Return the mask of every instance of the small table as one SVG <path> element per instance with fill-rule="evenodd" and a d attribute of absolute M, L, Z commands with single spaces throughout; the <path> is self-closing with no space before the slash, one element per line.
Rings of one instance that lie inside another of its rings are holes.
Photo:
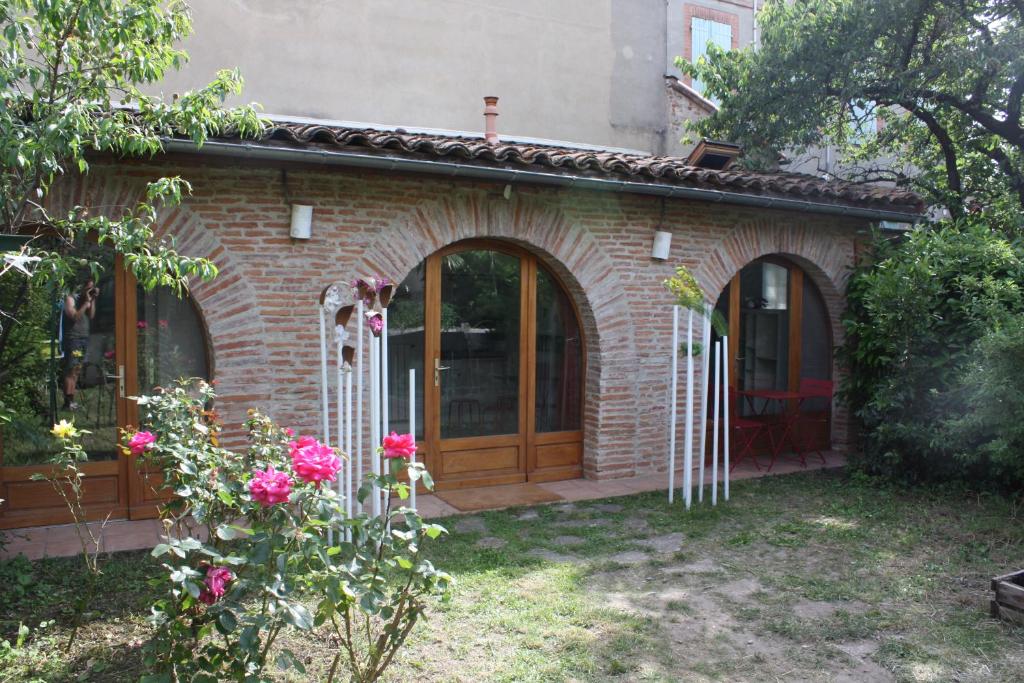
<path fill-rule="evenodd" d="M 765 400 L 765 404 L 756 415 L 764 419 L 768 401 L 777 401 L 782 403 L 795 402 L 795 407 L 791 411 L 784 404 L 777 425 L 781 433 L 777 441 L 772 430 L 768 430 L 772 448 L 772 460 L 769 466 L 768 471 L 773 467 L 776 459 L 787 441 L 795 454 L 799 457 L 802 466 L 806 467 L 806 457 L 800 449 L 794 436 L 794 429 L 797 424 L 802 403 L 811 395 L 799 391 L 775 390 L 755 390 L 739 390 L 738 394 L 747 398 L 752 409 L 754 409 L 753 399 L 757 398 Z"/>

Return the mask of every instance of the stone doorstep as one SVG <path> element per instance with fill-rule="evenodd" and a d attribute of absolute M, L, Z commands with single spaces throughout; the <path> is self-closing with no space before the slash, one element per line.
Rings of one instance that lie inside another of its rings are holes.
<path fill-rule="evenodd" d="M 666 488 L 667 478 L 665 472 L 621 479 L 595 480 L 580 479 L 538 484 L 543 488 L 562 497 L 563 501 L 543 505 L 562 505 L 573 502 L 631 495 Z M 0 557 L 12 557 L 22 553 L 32 560 L 44 557 L 60 557 L 77 555 L 82 550 L 73 525 L 66 524 L 8 530 L 3 532 L 7 536 L 8 545 Z M 152 547 L 159 541 L 162 530 L 157 520 L 115 520 L 108 523 L 104 538 L 104 551 L 111 552 L 145 549 Z M 755 469 L 752 464 L 746 462 L 737 467 L 729 479 L 738 480 L 805 471 L 798 462 L 787 458 L 779 461 L 771 472 Z M 463 513 L 433 495 L 419 495 L 417 503 L 422 517 L 433 518 L 476 513 Z M 839 453 L 829 452 L 823 465 L 816 456 L 809 457 L 807 470 L 843 467 L 846 459 Z M 677 488 L 682 485 L 682 471 L 677 471 L 675 481 Z M 710 484 L 710 468 L 705 468 L 705 483 Z"/>

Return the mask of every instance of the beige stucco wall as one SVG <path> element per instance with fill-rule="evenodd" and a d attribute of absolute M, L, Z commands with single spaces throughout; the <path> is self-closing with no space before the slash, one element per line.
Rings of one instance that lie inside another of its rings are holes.
<path fill-rule="evenodd" d="M 267 113 L 414 127 L 475 131 L 482 129 L 482 96 L 500 96 L 499 132 L 512 135 L 636 149 L 654 153 L 682 153 L 667 115 L 664 75 L 676 72 L 671 60 L 684 49 L 684 4 L 704 6 L 740 16 L 740 45 L 748 44 L 752 35 L 752 0 L 634 0 L 210 0 L 191 0 L 196 33 L 184 44 L 192 59 L 182 72 L 172 75 L 160 88 L 170 94 L 208 81 L 218 68 L 240 67 L 247 85 L 242 101 L 260 101 Z"/>
<path fill-rule="evenodd" d="M 482 127 L 482 95 L 501 96 L 499 130 L 513 134 L 648 149 L 661 112 L 643 103 L 646 80 L 657 85 L 663 62 L 663 40 L 657 38 L 663 18 L 644 9 L 662 7 L 653 0 L 470 0 L 192 0 L 195 33 L 185 46 L 191 56 L 191 64 L 164 84 L 168 92 L 196 85 L 222 67 L 239 66 L 247 82 L 245 99 L 261 102 L 268 113 L 412 126 L 477 131 Z M 647 79 L 638 78 L 633 64 L 649 65 Z"/>

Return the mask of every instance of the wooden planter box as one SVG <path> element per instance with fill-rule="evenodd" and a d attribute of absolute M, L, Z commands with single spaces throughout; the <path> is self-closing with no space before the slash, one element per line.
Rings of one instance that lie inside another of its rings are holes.
<path fill-rule="evenodd" d="M 1016 572 L 993 578 L 991 584 L 995 595 L 991 603 L 991 615 L 995 618 L 1000 618 L 1024 625 L 1024 569 Z"/>

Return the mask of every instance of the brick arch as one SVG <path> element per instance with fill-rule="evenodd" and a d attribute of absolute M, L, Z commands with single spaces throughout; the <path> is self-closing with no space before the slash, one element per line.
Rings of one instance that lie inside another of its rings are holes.
<path fill-rule="evenodd" d="M 208 258 L 216 264 L 220 274 L 212 281 L 205 283 L 194 279 L 189 292 L 206 332 L 212 369 L 227 426 L 233 429 L 244 423 L 247 405 L 267 400 L 271 394 L 252 368 L 267 367 L 267 349 L 260 341 L 266 338 L 264 322 L 258 312 L 258 300 L 252 284 L 243 276 L 240 264 L 222 244 L 215 232 L 206 228 L 196 213 L 186 204 L 164 211 L 158 218 L 157 239 L 173 238 L 175 249 L 182 255 Z M 138 179 L 95 170 L 89 174 L 59 185 L 48 197 L 47 209 L 54 215 L 65 214 L 75 206 L 87 206 L 95 213 L 117 217 L 144 199 L 145 183 Z M 229 430 L 224 443 L 233 446 L 242 443 L 240 434 Z"/>
<path fill-rule="evenodd" d="M 619 380 L 610 378 L 610 371 L 633 344 L 633 329 L 627 317 L 627 300 L 610 257 L 591 234 L 568 219 L 561 210 L 529 197 L 516 196 L 508 200 L 473 194 L 461 194 L 416 207 L 382 232 L 365 252 L 364 263 L 370 271 L 383 273 L 400 281 L 430 254 L 452 243 L 471 238 L 486 238 L 510 241 L 534 253 L 542 263 L 559 277 L 576 306 L 586 341 L 586 376 L 584 390 L 584 469 L 586 477 L 597 478 L 610 476 L 604 469 L 611 465 L 618 468 L 614 476 L 624 476 L 622 457 L 635 458 L 635 454 L 613 453 L 608 441 L 610 432 L 622 428 L 622 419 L 635 419 L 635 409 L 624 398 L 604 399 L 608 385 Z"/>
<path fill-rule="evenodd" d="M 709 294 L 709 303 L 713 306 L 734 275 L 751 262 L 764 256 L 777 255 L 788 259 L 801 268 L 818 289 L 824 301 L 828 316 L 833 350 L 833 378 L 840 380 L 843 372 L 834 352 L 844 339 L 841 318 L 845 305 L 845 292 L 850 273 L 849 264 L 854 262 L 853 239 L 842 239 L 839 234 L 822 227 L 791 220 L 781 223 L 771 219 L 757 219 L 740 225 L 719 240 L 711 250 L 708 256 L 693 273 L 703 290 Z M 835 403 L 833 415 L 832 439 L 837 448 L 847 448 L 849 444 L 850 425 L 848 411 L 841 403 Z"/>

